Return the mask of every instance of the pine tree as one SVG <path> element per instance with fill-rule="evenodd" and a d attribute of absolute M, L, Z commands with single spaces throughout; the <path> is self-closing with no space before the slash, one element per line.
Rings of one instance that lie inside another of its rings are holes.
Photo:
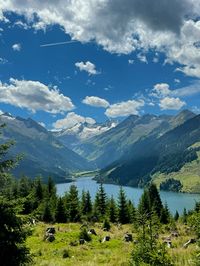
<path fill-rule="evenodd" d="M 151 183 L 148 189 L 149 198 L 150 206 L 151 210 L 153 210 L 153 208 L 158 216 L 159 217 L 160 217 L 162 209 L 163 209 L 163 205 L 157 188 L 155 184 L 153 183 Z"/>
<path fill-rule="evenodd" d="M 130 223 L 131 223 L 135 222 L 136 218 L 136 210 L 132 202 L 129 200 L 128 203 L 128 211 L 129 219 Z"/>
<path fill-rule="evenodd" d="M 177 221 L 178 221 L 179 217 L 179 214 L 177 210 L 176 211 L 174 216 L 174 220 Z"/>
<path fill-rule="evenodd" d="M 138 207 L 138 211 L 140 215 L 147 214 L 151 212 L 150 202 L 148 190 L 146 189 L 145 189 L 139 201 Z"/>
<path fill-rule="evenodd" d="M 41 178 L 39 177 L 38 176 L 35 180 L 35 187 L 34 185 L 35 193 L 35 197 L 37 201 L 41 202 L 44 197 L 43 186 L 42 188 Z"/>
<path fill-rule="evenodd" d="M 168 224 L 170 221 L 170 214 L 167 203 L 164 204 L 166 205 L 162 208 L 160 218 L 160 222 L 164 224 Z"/>
<path fill-rule="evenodd" d="M 123 224 L 129 223 L 130 222 L 129 220 L 129 216 L 127 202 L 125 193 L 122 187 L 120 187 L 120 189 L 118 199 L 118 222 L 122 223 Z"/>
<path fill-rule="evenodd" d="M 71 185 L 69 191 L 67 199 L 67 204 L 69 215 L 69 220 L 72 222 L 76 222 L 80 220 L 80 218 L 79 203 L 78 192 L 77 187 L 75 185 Z"/>
<path fill-rule="evenodd" d="M 64 203 L 62 198 L 59 198 L 57 202 L 57 204 L 55 214 L 55 221 L 59 223 L 65 223 L 67 220 L 66 212 L 65 210 Z"/>
<path fill-rule="evenodd" d="M 23 228 L 23 224 L 22 219 L 18 217 L 16 212 L 15 207 L 11 201 L 9 202 L 1 198 L 0 201 L 0 257 L 1 265 L 10 266 L 17 266 L 24 265 L 31 261 L 29 251 L 25 246 L 25 242 L 28 232 Z"/>
<path fill-rule="evenodd" d="M 106 211 L 106 195 L 102 182 L 99 187 L 98 193 L 99 195 L 98 210 L 101 217 L 103 217 L 105 215 Z"/>
<path fill-rule="evenodd" d="M 53 222 L 54 218 L 53 220 L 53 216 L 52 212 L 51 207 L 48 201 L 46 201 L 44 207 L 42 215 L 42 220 L 45 222 L 50 223 L 48 222 Z"/>
<path fill-rule="evenodd" d="M 112 196 L 109 203 L 108 215 L 110 222 L 115 223 L 117 220 L 117 209 L 115 201 L 113 197 L 114 196 Z"/>
<path fill-rule="evenodd" d="M 55 197 L 56 195 L 56 189 L 55 184 L 52 178 L 50 177 L 48 178 L 47 189 L 48 197 Z"/>
<path fill-rule="evenodd" d="M 84 215 L 90 215 L 92 211 L 92 206 L 91 197 L 89 191 L 85 192 L 84 190 L 82 193 L 81 208 L 81 213 Z"/>

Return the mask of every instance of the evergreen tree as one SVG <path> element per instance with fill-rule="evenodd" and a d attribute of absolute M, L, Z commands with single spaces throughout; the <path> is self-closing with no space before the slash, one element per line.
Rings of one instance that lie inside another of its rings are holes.
<path fill-rule="evenodd" d="M 147 265 L 158 266 L 171 266 L 173 265 L 164 245 L 160 244 L 158 240 L 155 236 L 158 233 L 159 229 L 159 223 L 157 215 L 153 212 L 149 212 L 151 213 L 147 213 L 139 214 L 138 219 L 137 233 L 138 237 L 137 241 L 138 241 L 137 245 L 135 246 L 133 251 L 132 254 L 131 261 L 130 265 L 135 266 Z"/>
<path fill-rule="evenodd" d="M 35 184 L 34 189 L 36 201 L 42 202 L 41 201 L 43 200 L 44 196 L 43 186 L 42 185 L 40 176 L 39 178 L 38 176 L 35 180 Z"/>
<path fill-rule="evenodd" d="M 128 211 L 129 219 L 130 223 L 131 223 L 135 222 L 136 218 L 136 210 L 132 202 L 129 200 L 128 203 Z"/>
<path fill-rule="evenodd" d="M 106 195 L 102 182 L 99 187 L 98 193 L 99 197 L 98 204 L 98 211 L 101 217 L 103 217 L 105 215 L 106 211 Z"/>
<path fill-rule="evenodd" d="M 50 176 L 48 179 L 47 188 L 47 192 L 49 197 L 55 197 L 56 195 L 56 189 L 55 184 L 52 178 Z"/>
<path fill-rule="evenodd" d="M 155 184 L 153 183 L 151 183 L 148 189 L 150 205 L 152 211 L 154 209 L 156 213 L 158 216 L 159 217 L 160 217 L 162 209 L 163 209 L 163 205 L 157 188 Z"/>
<path fill-rule="evenodd" d="M 59 223 L 65 223 L 67 220 L 65 208 L 64 203 L 62 198 L 59 198 L 57 202 L 57 204 L 55 214 L 55 221 Z"/>
<path fill-rule="evenodd" d="M 179 214 L 177 210 L 176 211 L 174 216 L 174 220 L 177 221 L 178 221 L 179 217 Z"/>
<path fill-rule="evenodd" d="M 110 222 L 115 223 L 117 220 L 117 209 L 115 201 L 113 197 L 114 196 L 112 196 L 109 203 L 108 215 Z"/>
<path fill-rule="evenodd" d="M 185 223 L 186 225 L 187 221 L 187 213 L 186 208 L 184 208 L 182 218 L 183 223 Z"/>
<path fill-rule="evenodd" d="M 69 191 L 69 193 L 67 199 L 67 206 L 69 214 L 69 220 L 72 222 L 76 222 L 80 220 L 80 218 L 79 203 L 78 192 L 77 187 L 75 185 L 71 185 Z"/>
<path fill-rule="evenodd" d="M 164 208 L 162 208 L 160 218 L 160 222 L 164 224 L 168 224 L 170 221 L 170 214 L 167 203 L 166 202 Z"/>
<path fill-rule="evenodd" d="M 53 222 L 54 219 L 53 218 L 52 210 L 49 202 L 47 200 L 44 205 L 44 207 L 42 215 L 42 220 L 45 222 L 50 223 L 48 222 Z"/>
<path fill-rule="evenodd" d="M 92 211 L 92 206 L 91 197 L 89 191 L 85 192 L 85 191 L 82 192 L 81 207 L 81 213 L 84 215 L 90 215 Z"/>
<path fill-rule="evenodd" d="M 129 216 L 127 202 L 125 193 L 122 187 L 120 187 L 120 189 L 118 199 L 118 222 L 122 223 L 123 224 L 129 223 L 130 222 L 129 220 Z"/>
<path fill-rule="evenodd" d="M 138 207 L 138 211 L 140 215 L 147 214 L 151 212 L 150 202 L 148 190 L 146 189 L 144 189 L 144 191 L 139 201 Z"/>
<path fill-rule="evenodd" d="M 18 217 L 16 212 L 15 207 L 12 203 L 5 200 L 1 198 L 0 201 L 0 261 L 1 265 L 10 266 L 17 266 L 24 265 L 29 262 L 30 262 L 30 258 L 29 251 L 24 244 L 27 236 L 27 232 L 23 229 L 23 224 L 22 220 Z"/>

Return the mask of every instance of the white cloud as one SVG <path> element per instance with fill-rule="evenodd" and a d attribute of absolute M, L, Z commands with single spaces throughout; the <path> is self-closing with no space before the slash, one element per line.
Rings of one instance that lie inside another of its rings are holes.
<path fill-rule="evenodd" d="M 141 62 L 148 64 L 148 62 L 146 56 L 143 54 L 138 54 L 137 57 Z"/>
<path fill-rule="evenodd" d="M 168 97 L 164 97 L 166 98 L 161 99 L 159 105 L 162 110 L 178 110 L 182 108 L 182 107 L 186 105 L 187 104 L 183 101 L 182 101 L 178 98 Z"/>
<path fill-rule="evenodd" d="M 68 129 L 73 127 L 78 124 L 78 125 L 86 122 L 86 123 L 90 124 L 94 124 L 97 122 L 92 118 L 88 117 L 84 117 L 73 112 L 71 112 L 67 114 L 65 118 L 57 120 L 54 124 L 53 122 L 53 127 L 56 129 Z"/>
<path fill-rule="evenodd" d="M 4 113 L 1 109 L 0 111 L 0 115 L 3 115 Z"/>
<path fill-rule="evenodd" d="M 12 48 L 13 50 L 18 52 L 21 51 L 21 47 L 22 49 L 21 44 L 17 43 L 17 44 L 12 45 Z"/>
<path fill-rule="evenodd" d="M 145 105 L 144 101 L 142 100 L 129 100 L 125 102 L 124 101 L 122 102 L 111 105 L 110 106 L 106 111 L 105 114 L 106 115 L 109 117 L 115 118 L 116 117 L 122 117 L 126 116 L 131 115 L 131 114 L 136 115 L 139 113 L 139 109 Z"/>
<path fill-rule="evenodd" d="M 174 79 L 175 84 L 176 83 L 180 83 L 181 81 L 178 79 Z"/>
<path fill-rule="evenodd" d="M 86 96 L 85 99 L 84 98 L 82 102 L 85 104 L 96 107 L 101 107 L 106 108 L 110 105 L 108 101 L 99 97 L 95 96 Z"/>
<path fill-rule="evenodd" d="M 170 94 L 171 92 L 169 88 L 169 85 L 166 83 L 158 83 L 160 84 L 156 84 L 153 89 L 151 95 L 152 96 L 159 98 L 161 98 L 165 96 Z"/>
<path fill-rule="evenodd" d="M 145 55 L 149 50 L 159 52 L 165 53 L 168 62 L 177 62 L 181 64 L 179 70 L 190 76 L 200 77 L 200 50 L 197 44 L 200 38 L 200 21 L 199 17 L 200 11 L 200 5 L 199 0 L 160 0 L 159 2 L 146 0 L 83 0 L 76 0 L 72 1 L 60 0 L 59 1 L 47 0 L 42 1 L 38 0 L 32 0 L 28 1 L 22 0 L 0 0 L 0 18 L 5 20 L 3 12 L 12 11 L 26 16 L 28 22 L 36 29 L 44 29 L 48 25 L 59 24 L 74 40 L 78 40 L 83 43 L 93 41 L 100 45 L 106 50 L 112 53 L 118 53 L 129 54 L 134 51 L 138 51 Z M 145 62 L 145 58 L 141 59 Z"/>
<path fill-rule="evenodd" d="M 134 60 L 133 59 L 129 59 L 128 62 L 130 64 L 134 64 Z"/>
<path fill-rule="evenodd" d="M 8 60 L 4 58 L 0 58 L 0 64 L 3 65 L 8 63 Z"/>
<path fill-rule="evenodd" d="M 9 84 L 5 83 L 4 84 L 0 82 L 0 102 L 10 104 L 22 108 L 26 108 L 34 112 L 40 110 L 47 112 L 57 114 L 55 113 L 60 113 L 72 110 L 74 106 L 70 98 L 65 96 L 59 92 L 57 88 L 50 89 L 49 87 L 42 83 L 38 81 L 33 81 L 19 80 L 11 78 Z"/>
<path fill-rule="evenodd" d="M 96 70 L 96 66 L 92 63 L 89 61 L 86 62 L 85 63 L 83 62 L 76 62 L 75 65 L 78 69 L 79 68 L 80 71 L 85 71 L 90 75 L 96 75 L 100 73 Z"/>

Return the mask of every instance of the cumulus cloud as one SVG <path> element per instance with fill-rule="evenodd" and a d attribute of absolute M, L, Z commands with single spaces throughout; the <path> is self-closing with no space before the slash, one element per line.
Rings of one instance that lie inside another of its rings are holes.
<path fill-rule="evenodd" d="M 61 0 L 57 1 L 47 0 L 42 1 L 38 0 L 32 0 L 28 1 L 22 0 L 10 0 L 8 1 L 0 0 L 0 16 L 3 20 L 3 12 L 8 11 L 16 12 L 25 16 L 29 22 L 32 20 L 32 26 L 36 29 L 43 29 L 48 25 L 59 24 L 72 39 L 80 41 L 84 43 L 94 41 L 108 51 L 112 53 L 119 53 L 128 54 L 134 51 L 144 54 L 150 50 L 165 53 L 167 59 L 166 62 L 177 62 L 181 64 L 179 70 L 190 76 L 200 77 L 200 50 L 197 44 L 200 38 L 200 19 L 199 21 L 200 5 L 199 0 L 162 0 L 158 1 L 150 0 L 92 0 L 77 0 L 71 1 Z"/>
<path fill-rule="evenodd" d="M 12 48 L 13 50 L 18 52 L 21 51 L 21 47 L 22 48 L 20 43 L 18 43 L 13 45 L 12 44 Z"/>
<path fill-rule="evenodd" d="M 4 58 L 0 58 L 0 64 L 3 65 L 8 63 L 8 60 Z"/>
<path fill-rule="evenodd" d="M 99 97 L 95 96 L 86 96 L 85 99 L 84 98 L 82 102 L 85 104 L 96 107 L 101 107 L 106 108 L 110 105 L 108 101 Z"/>
<path fill-rule="evenodd" d="M 168 97 L 164 97 L 166 98 L 161 99 L 159 105 L 162 110 L 178 110 L 182 108 L 182 107 L 186 105 L 187 104 L 183 101 L 182 101 L 178 98 Z"/>
<path fill-rule="evenodd" d="M 1 109 L 0 111 L 0 115 L 3 115 L 4 113 Z"/>
<path fill-rule="evenodd" d="M 19 80 L 11 78 L 9 83 L 4 83 L 4 84 L 0 82 L 0 102 L 13 105 L 21 108 L 25 108 L 34 112 L 41 110 L 51 113 L 60 113 L 72 110 L 74 106 L 70 98 L 65 96 L 56 88 L 50 88 L 44 84 L 38 81 L 33 81 Z"/>
<path fill-rule="evenodd" d="M 130 100 L 126 101 L 125 103 L 125 101 L 111 105 L 110 106 L 106 111 L 105 114 L 106 116 L 114 118 L 117 117 L 122 117 L 127 116 L 133 114 L 133 115 L 137 115 L 139 112 L 140 108 L 144 106 L 145 104 L 143 100 Z"/>
<path fill-rule="evenodd" d="M 71 112 L 67 114 L 65 118 L 57 120 L 54 124 L 53 122 L 53 127 L 56 129 L 68 129 L 73 127 L 78 124 L 78 125 L 86 122 L 86 123 L 90 124 L 94 124 L 97 122 L 92 118 L 88 117 L 84 117 L 73 112 Z"/>
<path fill-rule="evenodd" d="M 158 83 L 160 84 L 156 84 L 153 89 L 151 95 L 152 96 L 159 98 L 163 97 L 164 96 L 169 95 L 171 92 L 169 88 L 169 85 L 166 83 Z"/>
<path fill-rule="evenodd" d="M 96 66 L 92 63 L 89 61 L 85 62 L 86 63 L 82 62 L 76 62 L 75 65 L 78 69 L 79 68 L 80 71 L 84 71 L 88 73 L 90 75 L 96 75 L 100 73 L 96 70 Z"/>
<path fill-rule="evenodd" d="M 133 59 L 129 59 L 128 62 L 128 63 L 132 65 L 133 63 L 134 65 L 134 60 Z"/>
<path fill-rule="evenodd" d="M 148 63 L 146 56 L 142 54 L 138 54 L 137 57 L 139 60 L 140 61 L 143 63 L 149 64 Z"/>

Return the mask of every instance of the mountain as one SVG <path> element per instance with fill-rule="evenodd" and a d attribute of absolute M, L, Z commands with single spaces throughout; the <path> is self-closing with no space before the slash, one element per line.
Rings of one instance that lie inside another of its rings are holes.
<path fill-rule="evenodd" d="M 116 126 L 105 132 L 99 135 L 84 141 L 80 144 L 75 146 L 74 149 L 75 152 L 93 162 L 100 168 L 104 167 L 108 165 L 117 160 L 125 154 L 133 144 L 145 138 L 150 137 L 159 137 L 168 131 L 183 123 L 196 115 L 188 110 L 184 110 L 175 116 L 163 115 L 159 116 L 147 114 L 142 116 L 132 115 L 120 123 Z"/>
<path fill-rule="evenodd" d="M 61 142 L 67 147 L 71 149 L 76 149 L 76 146 L 80 145 L 85 141 L 86 141 L 111 129 L 115 127 L 118 123 L 117 121 L 107 121 L 104 123 L 99 124 L 101 123 L 90 124 L 86 122 L 82 123 L 80 122 L 69 128 L 58 131 L 52 131 L 53 135 Z"/>
<path fill-rule="evenodd" d="M 3 130 L 1 138 L 3 142 L 11 139 L 15 141 L 15 145 L 11 149 L 11 155 L 23 154 L 23 160 L 19 164 L 14 171 L 14 174 L 17 176 L 23 174 L 27 175 L 31 177 L 35 177 L 36 175 L 41 174 L 45 177 L 50 175 L 58 180 L 63 180 L 70 175 L 75 171 L 79 171 L 91 169 L 91 165 L 85 159 L 81 157 L 77 154 L 66 147 L 49 132 L 37 122 L 29 118 L 28 119 L 24 119 L 20 117 L 14 117 L 7 113 L 0 116 L 0 124 L 6 123 L 6 126 Z"/>
<path fill-rule="evenodd" d="M 168 174 L 180 171 L 187 164 L 195 161 L 199 165 L 199 157 L 200 145 L 197 144 L 200 142 L 200 115 L 196 115 L 182 124 L 168 131 L 160 136 L 150 135 L 146 139 L 141 139 L 135 143 L 130 147 L 128 152 L 117 161 L 112 164 L 101 171 L 97 179 L 100 178 L 107 182 L 117 182 L 128 185 L 136 186 L 144 184 L 160 173 Z M 180 121 L 177 117 L 183 118 L 186 113 L 185 111 L 172 119 L 174 123 Z"/>

